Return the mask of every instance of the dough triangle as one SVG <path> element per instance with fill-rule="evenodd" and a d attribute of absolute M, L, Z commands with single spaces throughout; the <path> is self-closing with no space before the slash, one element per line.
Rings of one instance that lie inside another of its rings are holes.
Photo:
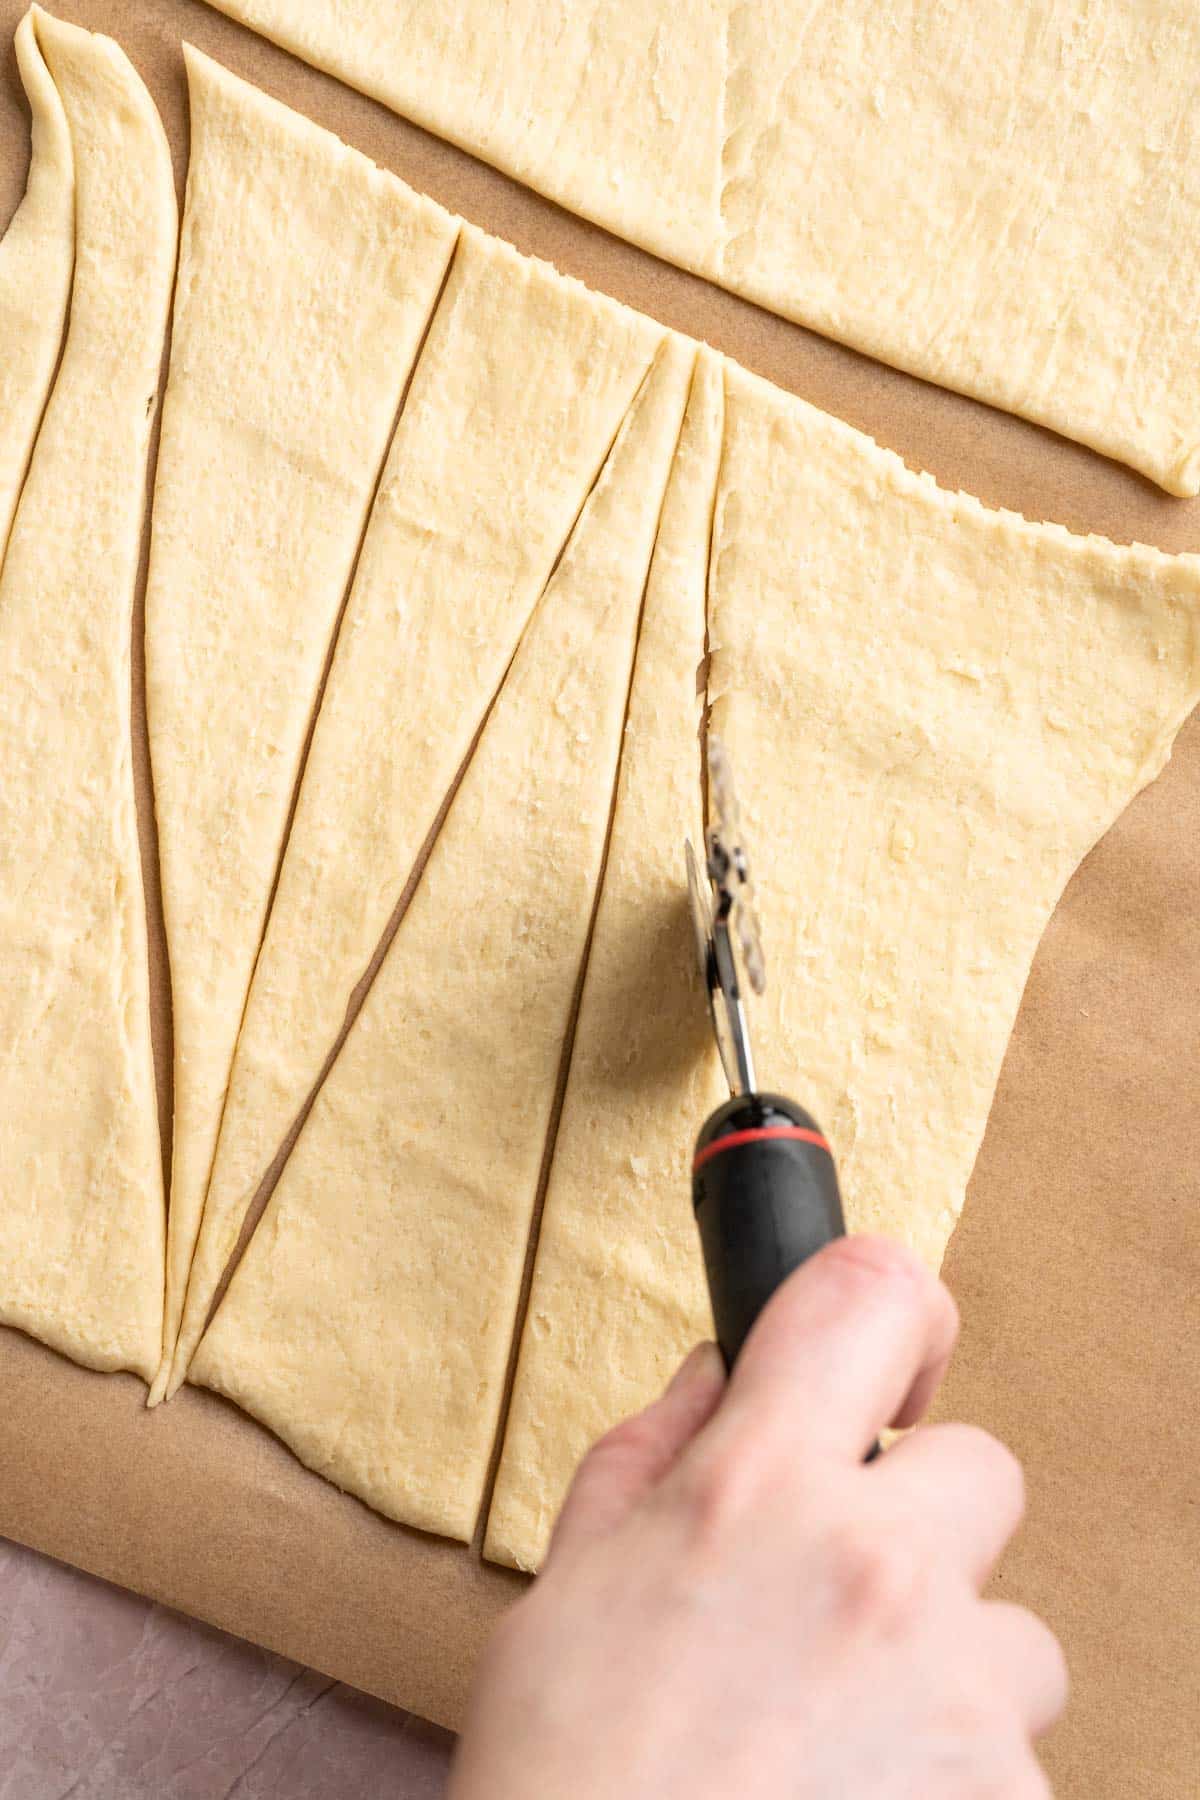
<path fill-rule="evenodd" d="M 150 1398 L 163 1397 L 234 1051 L 321 676 L 400 400 L 453 248 L 458 222 L 333 137 L 188 47 L 191 148 L 168 381 L 156 482 L 147 602 L 147 705 L 172 986 L 175 1114 L 162 1368 Z"/>
<path fill-rule="evenodd" d="M 22 19 L 14 36 L 18 69 L 31 111 L 31 159 L 25 195 L 0 242 L 0 384 L 0 565 L 61 347 L 74 258 L 74 178 L 69 125 L 60 98 L 38 47 L 35 30 L 38 9 L 34 6 Z"/>
<path fill-rule="evenodd" d="M 1086 852 L 1166 760 L 1175 733 L 1200 693 L 1200 559 L 1071 535 L 943 490 L 852 429 L 728 364 L 725 439 L 715 538 L 710 616 L 712 725 L 731 753 L 764 928 L 768 989 L 752 1015 L 760 1083 L 810 1106 L 835 1144 L 849 1224 L 902 1237 L 936 1269 L 961 1207 L 1035 948 L 1065 885 Z"/>
<path fill-rule="evenodd" d="M 246 1009 L 190 1283 L 171 1389 L 181 1381 L 250 1203 L 335 1044 L 353 989 L 363 976 L 526 622 L 662 336 L 662 328 L 466 227 L 400 422 L 365 543 L 314 737 L 271 915 Z"/>
<path fill-rule="evenodd" d="M 392 1517 L 429 1529 L 469 1538 L 479 1508 L 499 1409 L 547 1126 L 602 859 L 644 584 L 694 355 L 679 339 L 666 341 L 519 649 L 399 930 L 193 1364 L 192 1378 L 230 1396 L 287 1441 L 306 1463 Z"/>
<path fill-rule="evenodd" d="M 0 1114 L 0 1317 L 93 1368 L 154 1373 L 161 1333 L 164 1217 L 149 1015 L 146 925 L 131 765 L 131 622 L 145 492 L 147 451 L 175 257 L 176 215 L 170 154 L 157 113 L 129 62 L 112 41 L 39 14 L 37 36 L 69 121 L 77 182 L 75 272 L 66 345 L 19 503 L 0 580 Z"/>
<path fill-rule="evenodd" d="M 713 1331 L 690 1198 L 690 1153 L 701 1123 L 726 1094 L 714 1052 L 683 881 L 683 839 L 701 844 L 697 677 L 704 651 L 708 555 L 721 445 L 723 394 L 720 358 L 700 351 L 650 571 L 622 752 L 613 825 L 544 1207 L 517 1372 L 485 1542 L 486 1556 L 526 1570 L 538 1567 L 575 1466 L 596 1437 L 656 1397 L 690 1346 Z"/>

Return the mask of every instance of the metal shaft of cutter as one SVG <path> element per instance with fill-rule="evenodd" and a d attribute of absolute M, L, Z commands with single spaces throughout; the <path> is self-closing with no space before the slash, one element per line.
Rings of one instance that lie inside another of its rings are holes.
<path fill-rule="evenodd" d="M 718 1043 L 732 1095 L 747 1095 L 755 1090 L 756 1080 L 746 1012 L 739 981 L 733 947 L 726 921 L 716 920 L 713 927 L 712 952 L 715 960 L 719 994 L 713 1001 L 723 1009 L 727 1042 L 722 1042 L 722 1033 L 718 1029 Z"/>
<path fill-rule="evenodd" d="M 730 759 L 714 738 L 708 744 L 710 820 L 705 839 L 707 883 L 703 881 L 690 845 L 686 846 L 688 881 L 697 946 L 717 1044 L 732 1096 L 708 1118 L 699 1136 L 693 1164 L 693 1204 L 700 1233 L 718 1340 L 727 1365 L 731 1365 L 761 1308 L 791 1271 L 844 1229 L 836 1169 L 830 1147 L 814 1118 L 786 1097 L 759 1093 L 745 1007 L 746 990 L 763 992 L 765 969 Z"/>

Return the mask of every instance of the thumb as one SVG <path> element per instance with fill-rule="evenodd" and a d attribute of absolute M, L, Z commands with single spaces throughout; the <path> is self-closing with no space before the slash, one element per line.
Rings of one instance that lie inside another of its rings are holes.
<path fill-rule="evenodd" d="M 694 1347 L 660 1398 L 640 1413 L 620 1423 L 598 1440 L 582 1461 L 569 1490 L 554 1531 L 547 1560 L 560 1557 L 614 1529 L 670 1470 L 677 1458 L 714 1413 L 724 1391 L 725 1373 L 716 1344 L 704 1343 Z"/>

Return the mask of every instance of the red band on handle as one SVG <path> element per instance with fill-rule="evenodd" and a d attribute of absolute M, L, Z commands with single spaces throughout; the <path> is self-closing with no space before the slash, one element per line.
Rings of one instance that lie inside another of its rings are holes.
<path fill-rule="evenodd" d="M 820 1133 L 812 1129 L 798 1126 L 770 1126 L 741 1130 L 716 1139 L 697 1153 L 693 1165 L 693 1173 L 698 1172 L 701 1167 L 719 1153 L 727 1149 L 772 1139 L 780 1139 L 806 1142 L 815 1146 L 832 1156 L 830 1145 Z"/>

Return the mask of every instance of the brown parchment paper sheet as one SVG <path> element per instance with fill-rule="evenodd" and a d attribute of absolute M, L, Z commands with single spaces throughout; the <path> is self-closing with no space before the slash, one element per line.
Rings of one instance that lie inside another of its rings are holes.
<path fill-rule="evenodd" d="M 1089 858 L 1066 893 L 1037 957 L 946 1276 L 963 1309 L 963 1339 L 939 1410 L 999 1431 L 1026 1462 L 1029 1519 L 998 1573 L 997 1591 L 1040 1609 L 1064 1640 L 1074 1680 L 1073 1704 L 1043 1752 L 1058 1793 L 1080 1799 L 1194 1796 L 1200 1788 L 1200 1528 L 1192 1422 L 1200 1389 L 1200 1088 L 1197 1051 L 1200 1011 L 1200 718 L 1183 730 L 1174 761 Z M 522 1584 L 459 1547 L 391 1525 L 309 1473 L 263 1430 L 211 1395 L 189 1389 L 151 1416 L 138 1381 L 86 1373 L 15 1332 L 0 1330 L 0 1531 L 449 1725 L 459 1721 L 472 1662 L 491 1622 Z M 1171 549 L 1200 548 L 1200 503 L 1170 499 L 1133 474 L 1034 427 L 929 387 L 817 338 L 610 238 L 190 0 L 63 0 L 62 15 L 116 36 L 150 86 L 173 144 L 181 195 L 188 138 L 180 41 L 184 36 L 462 214 L 602 289 L 702 338 L 867 431 L 940 480 L 1031 516 Z M 24 185 L 28 127 L 10 43 L 24 0 L 0 0 L 0 221 L 6 222 Z M 164 1116 L 169 1114 L 169 1010 L 154 888 L 150 890 L 156 1043 Z M 148 795 L 141 720 L 135 737 L 144 812 Z"/>

